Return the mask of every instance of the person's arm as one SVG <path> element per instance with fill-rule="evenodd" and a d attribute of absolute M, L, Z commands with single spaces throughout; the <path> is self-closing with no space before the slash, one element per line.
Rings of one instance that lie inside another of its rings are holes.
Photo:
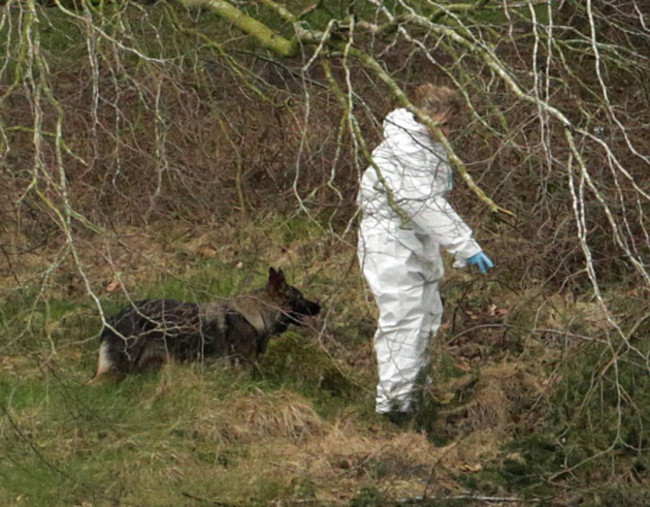
<path fill-rule="evenodd" d="M 472 238 L 472 231 L 444 197 L 451 188 L 450 180 L 451 170 L 443 149 L 439 149 L 433 144 L 422 146 L 418 145 L 413 138 L 408 138 L 399 144 L 399 153 L 393 153 L 393 160 L 399 160 L 399 170 L 392 172 L 395 178 L 392 182 L 395 200 L 400 207 L 423 232 L 429 235 L 448 252 L 455 257 L 454 267 L 466 267 L 468 263 L 478 265 L 482 272 L 494 264 L 482 252 L 481 246 Z"/>
<path fill-rule="evenodd" d="M 448 252 L 453 255 L 457 261 L 454 267 L 464 267 L 466 260 L 474 256 L 482 251 L 481 247 L 472 237 L 472 231 L 442 195 L 425 198 L 406 198 L 402 195 L 399 201 L 401 207 L 411 216 L 411 220 L 425 233 L 429 235 Z"/>

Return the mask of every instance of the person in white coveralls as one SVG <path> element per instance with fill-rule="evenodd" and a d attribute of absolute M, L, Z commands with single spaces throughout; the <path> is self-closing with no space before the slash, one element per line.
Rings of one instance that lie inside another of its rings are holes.
<path fill-rule="evenodd" d="M 379 377 L 376 396 L 376 412 L 383 414 L 411 414 L 415 409 L 416 391 L 420 375 L 429 363 L 428 348 L 430 338 L 436 334 L 440 326 L 443 309 L 439 293 L 439 282 L 444 272 L 440 249 L 444 249 L 455 257 L 454 267 L 477 266 L 483 274 L 494 265 L 472 237 L 472 231 L 444 198 L 452 186 L 452 174 L 445 149 L 431 137 L 426 126 L 416 120 L 415 115 L 405 108 L 398 108 L 387 115 L 383 123 L 383 141 L 372 153 L 373 164 L 366 169 L 362 177 L 358 199 L 362 212 L 359 235 L 358 256 L 363 275 L 378 305 L 379 317 L 374 343 Z M 444 129 L 459 111 L 456 95 L 451 89 L 426 83 L 415 90 L 413 104 L 424 110 Z"/>

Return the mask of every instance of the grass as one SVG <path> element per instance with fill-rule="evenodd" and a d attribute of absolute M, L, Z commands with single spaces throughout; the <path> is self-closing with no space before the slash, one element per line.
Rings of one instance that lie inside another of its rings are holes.
<path fill-rule="evenodd" d="M 224 502 L 265 497 L 273 489 L 277 495 L 277 478 L 261 471 L 267 450 L 260 442 L 277 438 L 300 438 L 301 432 L 318 430 L 318 418 L 305 403 L 290 393 L 266 388 L 262 395 L 248 374 L 225 367 L 194 369 L 181 365 L 167 367 L 161 374 L 130 378 L 117 385 L 109 383 L 90 389 L 69 378 L 33 379 L 12 385 L 2 382 L 3 433 L 14 445 L 3 445 L 3 461 L 7 462 L 0 477 L 0 490 L 8 504 L 20 497 L 30 505 L 48 505 L 54 498 L 62 505 L 117 498 L 126 503 L 151 504 L 154 497 L 164 504 L 183 502 L 183 493 L 205 494 Z"/>
<path fill-rule="evenodd" d="M 56 256 L 56 225 L 46 217 L 54 210 L 30 205 L 20 179 L 30 180 L 34 137 L 30 129 L 37 90 L 29 86 L 5 97 L 11 153 L 5 164 L 12 175 L 3 189 L 16 194 L 2 207 L 12 213 L 0 232 L 11 248 L 2 254 L 14 265 L 0 269 L 0 475 L 0 504 L 50 505 L 223 503 L 240 505 L 282 503 L 384 505 L 429 494 L 435 504 L 472 502 L 457 498 L 473 494 L 543 498 L 567 504 L 643 505 L 650 497 L 648 347 L 647 294 L 624 278 L 623 270 L 610 269 L 603 289 L 627 342 L 607 324 L 587 282 L 571 297 L 572 283 L 544 294 L 543 278 L 515 266 L 526 258 L 526 242 L 493 243 L 501 262 L 490 281 L 450 270 L 443 287 L 448 314 L 435 346 L 431 385 L 424 390 L 424 407 L 413 424 L 395 427 L 373 413 L 375 373 L 371 342 L 376 317 L 374 305 L 359 280 L 352 236 L 334 238 L 311 219 L 298 213 L 290 217 L 272 213 L 241 224 L 227 192 L 195 193 L 204 182 L 229 190 L 229 153 L 217 139 L 210 113 L 222 108 L 233 128 L 246 128 L 248 144 L 260 130 L 245 94 L 232 92 L 247 83 L 235 78 L 236 71 L 200 38 L 179 32 L 165 20 L 173 5 L 99 2 L 107 16 L 95 19 L 103 31 L 92 37 L 85 24 L 49 4 L 38 3 L 39 25 L 7 23 L 0 49 L 7 57 L 3 80 L 21 85 L 30 48 L 47 60 L 54 95 L 66 110 L 65 149 L 92 164 L 78 171 L 64 153 L 74 209 L 93 218 L 92 202 L 99 203 L 98 218 L 109 208 L 99 200 L 84 201 L 79 194 L 107 193 L 106 198 L 133 210 L 146 208 L 147 163 L 154 169 L 152 138 L 162 135 L 173 178 L 163 182 L 159 216 L 172 219 L 126 233 L 119 211 L 106 222 L 129 249 L 124 249 L 109 236 L 96 239 L 75 220 L 72 230 L 88 280 L 109 314 L 132 298 L 163 297 L 197 301 L 222 298 L 263 285 L 269 265 L 284 268 L 291 280 L 319 298 L 325 310 L 313 328 L 293 329 L 273 342 L 256 367 L 249 370 L 218 361 L 202 365 L 167 365 L 164 370 L 90 388 L 83 385 L 93 372 L 101 321 L 69 258 L 54 270 L 46 287 L 32 286 Z M 231 55 L 258 46 L 212 14 L 189 13 L 177 8 L 178 23 L 226 43 Z M 246 153 L 245 188 L 263 208 L 269 193 L 256 186 L 270 183 L 264 174 L 290 176 L 294 166 L 282 158 L 264 168 L 267 158 Z M 308 26 L 323 30 L 332 16 L 345 17 L 349 2 L 327 1 L 303 20 Z M 496 26 L 507 19 L 500 5 L 489 5 L 462 18 L 465 22 Z M 262 5 L 260 18 L 287 35 L 290 27 Z M 281 104 L 292 84 L 280 82 L 262 89 Z M 103 148 L 86 150 L 88 125 L 98 126 Z M 369 3 L 354 6 L 358 18 L 384 22 Z M 329 173 L 328 161 L 347 163 L 324 152 L 316 165 L 304 165 L 303 175 L 320 166 Z M 527 5 L 508 12 L 525 29 L 532 15 Z M 263 81 L 276 79 L 261 60 L 249 69 Z M 54 207 L 60 207 L 55 184 L 38 179 Z M 46 140 L 53 125 L 46 94 L 42 97 Z M 262 140 L 256 151 L 286 151 L 287 145 Z M 117 157 L 134 175 L 115 182 Z M 94 86 L 99 86 L 98 118 L 89 117 Z M 209 226 L 187 222 L 187 210 L 216 223 Z M 31 237 L 19 238 L 32 223 L 49 224 Z M 556 203 L 563 187 L 550 184 L 545 194 Z M 314 3 L 301 0 L 286 3 L 295 13 Z M 534 7 L 538 23 L 547 22 L 547 6 Z M 201 130 L 208 133 L 193 144 L 181 140 Z M 160 64 L 140 58 L 133 51 L 169 61 Z M 298 113 L 301 102 L 283 104 Z M 44 168 L 53 160 L 45 149 Z M 529 167 L 540 162 L 530 152 Z M 154 99 L 157 83 L 165 93 Z M 234 115 L 243 103 L 246 116 Z"/>
<path fill-rule="evenodd" d="M 160 372 L 130 377 L 120 383 L 107 382 L 91 389 L 84 385 L 94 367 L 100 319 L 88 301 L 52 295 L 32 306 L 36 292 L 10 298 L 0 305 L 0 340 L 4 357 L 0 362 L 0 500 L 1 504 L 68 505 L 88 503 L 183 504 L 209 498 L 210 502 L 264 504 L 271 499 L 312 498 L 323 486 L 296 465 L 284 466 L 293 453 L 308 461 L 307 443 L 323 438 L 338 414 L 368 410 L 350 395 L 356 388 L 330 357 L 315 344 L 313 331 L 295 329 L 271 344 L 269 352 L 257 368 L 250 370 L 217 361 L 206 365 L 168 365 Z M 135 278 L 125 279 L 132 298 L 165 297 L 194 300 L 222 297 L 263 285 L 268 265 L 249 270 L 235 269 L 214 258 L 189 263 L 182 274 L 157 270 L 153 263 Z M 118 290 L 101 299 L 106 313 L 112 313 L 125 303 L 124 295 Z M 304 223 L 280 232 L 305 229 Z M 141 278 L 155 280 L 152 284 L 140 285 Z"/>
<path fill-rule="evenodd" d="M 604 336 L 604 328 L 592 303 L 553 296 L 539 300 L 539 294 L 516 293 L 497 284 L 474 285 L 470 274 L 450 270 L 444 290 L 448 315 L 434 348 L 433 385 L 424 391 L 423 408 L 412 425 L 396 426 L 373 413 L 374 363 L 369 340 L 374 328 L 373 306 L 361 288 L 357 271 L 350 271 L 352 251 L 340 251 L 315 267 L 298 264 L 295 260 L 328 246 L 324 230 L 299 218 L 294 222 L 268 216 L 230 242 L 209 233 L 188 236 L 169 227 L 142 242 L 131 234 L 127 239 L 151 260 L 122 278 L 131 297 L 169 297 L 197 301 L 225 297 L 263 285 L 269 265 L 284 267 L 290 280 L 324 304 L 322 319 L 314 328 L 293 328 L 273 341 L 255 368 L 248 369 L 220 361 L 203 364 L 170 364 L 162 370 L 92 387 L 84 386 L 94 367 L 100 321 L 92 304 L 85 297 L 68 297 L 53 287 L 34 305 L 35 292 L 15 293 L 0 303 L 0 504 L 56 505 L 109 504 L 167 505 L 209 502 L 242 505 L 306 502 L 325 504 L 381 505 L 426 494 L 458 506 L 453 497 L 475 493 L 487 496 L 546 497 L 550 494 L 568 495 L 549 486 L 547 479 L 556 473 L 558 482 L 585 486 L 596 479 L 605 485 L 632 476 L 639 484 L 620 483 L 620 488 L 598 488 L 598 496 L 613 501 L 624 495 L 643 500 L 648 490 L 644 483 L 650 463 L 641 450 L 647 445 L 647 373 L 629 354 L 594 383 L 592 366 L 608 358 L 600 346 L 583 347 L 562 361 L 562 353 L 574 352 L 553 334 L 546 338 L 530 331 L 534 326 L 569 330 L 577 335 Z M 104 309 L 110 314 L 126 303 L 122 290 L 99 290 Z M 618 423 L 614 371 L 637 405 L 623 401 L 624 422 Z M 640 310 L 622 296 L 615 303 L 620 310 L 637 316 Z M 514 349 L 504 337 L 499 322 L 513 327 Z M 619 427 L 621 441 L 599 459 L 591 458 L 612 443 Z M 634 327 L 636 340 L 649 330 L 645 320 Z M 240 255 L 253 245 L 265 245 L 250 258 Z M 568 476 L 561 471 L 590 458 Z M 89 265 L 87 275 L 93 282 L 98 276 Z M 200 255 L 208 244 L 215 255 Z M 503 314 L 491 312 L 492 307 L 509 309 Z"/>

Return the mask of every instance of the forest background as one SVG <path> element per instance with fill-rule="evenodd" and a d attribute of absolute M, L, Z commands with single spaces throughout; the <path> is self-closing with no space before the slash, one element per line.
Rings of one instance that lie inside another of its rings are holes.
<path fill-rule="evenodd" d="M 650 503 L 650 294 L 648 214 L 650 210 L 650 6 L 642 0 L 357 1 L 236 1 L 4 0 L 0 12 L 0 500 L 4 505 L 337 504 L 370 505 L 524 503 L 639 505 Z M 380 119 L 396 105 L 410 107 L 409 92 L 425 81 L 457 88 L 465 105 L 464 125 L 443 141 L 457 170 L 452 201 L 498 266 L 487 276 L 449 269 L 442 287 L 446 308 L 443 328 L 433 345 L 432 386 L 424 390 L 423 410 L 411 426 L 398 427 L 373 414 L 375 372 L 371 341 L 377 313 L 356 266 L 357 187 L 369 153 L 380 139 Z M 270 266 L 283 268 L 293 284 L 320 301 L 325 310 L 306 327 L 277 338 L 253 370 L 222 363 L 166 366 L 161 372 L 89 388 L 103 319 L 132 298 L 165 297 L 201 301 L 223 298 L 261 285 Z"/>

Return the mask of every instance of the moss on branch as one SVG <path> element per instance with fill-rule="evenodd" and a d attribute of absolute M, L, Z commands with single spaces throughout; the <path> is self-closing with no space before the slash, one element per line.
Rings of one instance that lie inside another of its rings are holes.
<path fill-rule="evenodd" d="M 288 39 L 280 35 L 261 22 L 245 13 L 228 2 L 220 0 L 182 0 L 183 4 L 188 7 L 205 7 L 210 9 L 223 19 L 231 23 L 243 32 L 254 37 L 262 46 L 273 51 L 278 54 L 285 57 L 291 57 L 297 55 L 299 47 L 296 39 Z"/>

